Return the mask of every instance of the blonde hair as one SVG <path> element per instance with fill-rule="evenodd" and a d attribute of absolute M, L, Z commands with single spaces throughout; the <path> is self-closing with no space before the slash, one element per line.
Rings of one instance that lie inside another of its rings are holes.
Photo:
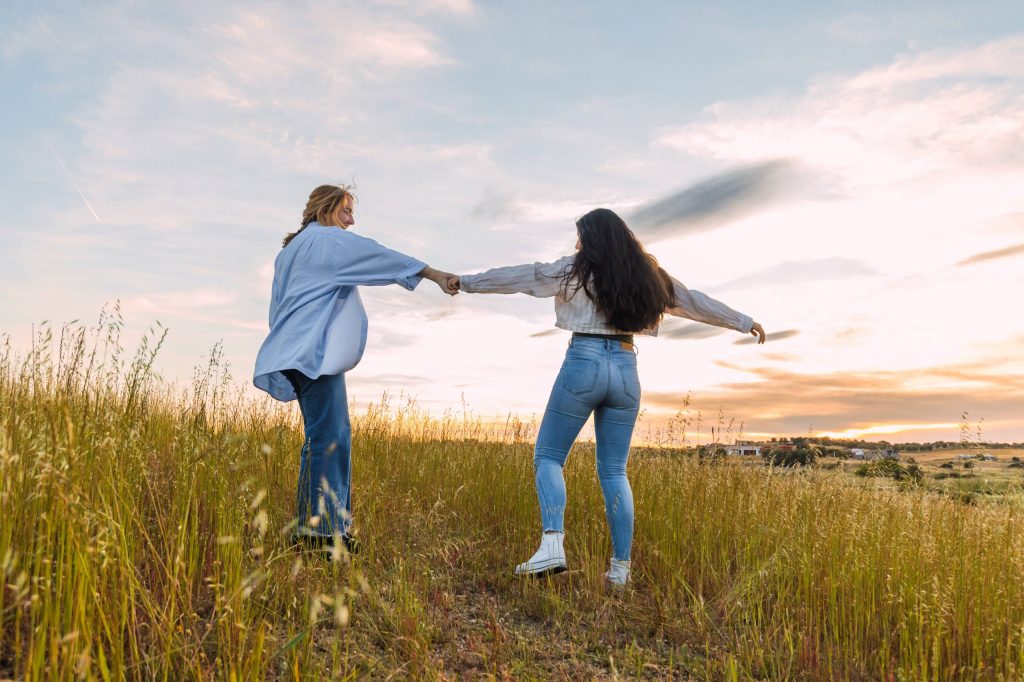
<path fill-rule="evenodd" d="M 292 239 L 296 236 L 312 222 L 315 221 L 321 224 L 327 224 L 331 221 L 334 214 L 346 199 L 354 203 L 356 199 L 352 191 L 352 187 L 344 185 L 322 185 L 315 188 L 310 195 L 302 215 L 302 222 L 299 230 L 288 234 L 284 237 L 282 248 L 288 245 Z"/>

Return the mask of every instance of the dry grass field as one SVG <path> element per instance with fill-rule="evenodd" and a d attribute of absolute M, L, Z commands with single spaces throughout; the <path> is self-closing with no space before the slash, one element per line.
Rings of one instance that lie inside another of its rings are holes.
<path fill-rule="evenodd" d="M 946 462 L 956 462 L 959 455 L 976 455 L 982 453 L 991 454 L 997 458 L 997 462 L 978 462 L 977 467 L 991 468 L 995 469 L 1004 468 L 1013 461 L 1013 456 L 1024 460 L 1024 448 L 988 449 L 982 446 L 964 448 L 946 449 L 918 452 L 906 452 L 906 456 L 914 457 L 916 461 L 923 464 L 936 465 Z"/>
<path fill-rule="evenodd" d="M 1024 677 L 1024 506 L 1010 499 L 979 505 L 921 488 L 877 487 L 837 469 L 781 470 L 644 450 L 630 464 L 638 511 L 634 582 L 627 592 L 608 592 L 602 582 L 610 551 L 591 445 L 581 444 L 570 457 L 567 547 L 572 572 L 551 580 L 516 581 L 510 569 L 533 551 L 539 533 L 529 440 L 515 421 L 497 434 L 454 414 L 432 419 L 411 405 L 372 409 L 354 424 L 355 513 L 364 549 L 356 558 L 308 556 L 288 545 L 300 431 L 294 409 L 234 397 L 215 355 L 189 391 L 174 393 L 150 372 L 159 337 L 152 337 L 131 357 L 118 348 L 118 323 L 109 321 L 96 338 L 72 328 L 50 343 L 43 337 L 30 357 L 0 357 L 0 677 L 34 680 L 113 679 L 572 679 L 603 678 L 813 680 L 1012 680 Z"/>

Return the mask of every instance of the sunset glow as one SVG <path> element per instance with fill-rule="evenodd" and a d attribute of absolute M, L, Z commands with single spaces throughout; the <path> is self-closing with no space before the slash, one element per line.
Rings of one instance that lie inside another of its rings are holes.
<path fill-rule="evenodd" d="M 838 3 L 785 7 L 651 3 L 640 21 L 625 8 L 411 1 L 292 5 L 233 1 L 221 3 L 172 3 L 158 11 L 138 3 L 33 4 L 5 10 L 0 46 L 0 81 L 19 107 L 5 113 L 0 254 L 0 331 L 24 352 L 35 323 L 94 320 L 104 303 L 119 300 L 132 342 L 157 319 L 171 330 L 157 364 L 163 376 L 185 382 L 219 340 L 237 384 L 248 384 L 266 321 L 272 263 L 285 233 L 295 228 L 308 192 L 321 182 L 356 182 L 356 231 L 443 269 L 464 273 L 507 264 L 554 260 L 573 251 L 575 218 L 596 205 L 621 211 L 670 274 L 763 323 L 770 340 L 758 347 L 739 334 L 677 319 L 667 321 L 659 338 L 638 341 L 645 420 L 662 424 L 688 404 L 707 424 L 721 413 L 751 433 L 876 439 L 955 440 L 963 412 L 992 440 L 1024 441 L 1024 317 L 1016 313 L 1024 286 L 1024 30 L 1018 5 L 998 2 L 972 17 L 956 3 L 937 3 L 924 13 L 902 2 L 865 14 Z M 395 287 L 363 288 L 371 329 L 366 356 L 348 379 L 354 407 L 401 392 L 436 414 L 465 404 L 486 418 L 541 413 L 569 337 L 553 329 L 552 301 L 518 296 L 444 295 L 426 281 L 413 294 Z"/>
<path fill-rule="evenodd" d="M 910 431 L 936 431 L 940 430 L 947 431 L 957 428 L 959 424 L 951 423 L 940 423 L 936 424 L 897 424 L 883 425 L 861 428 L 854 428 L 839 432 L 820 432 L 814 435 L 821 437 L 827 437 L 837 439 L 863 439 L 870 436 L 889 435 L 898 434 Z"/>

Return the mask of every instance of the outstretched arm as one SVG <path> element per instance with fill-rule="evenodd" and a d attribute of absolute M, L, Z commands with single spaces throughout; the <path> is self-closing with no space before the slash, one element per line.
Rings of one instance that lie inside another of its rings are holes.
<path fill-rule="evenodd" d="M 738 312 L 721 302 L 696 290 L 689 290 L 675 278 L 671 278 L 676 303 L 665 312 L 669 314 L 754 335 L 758 337 L 758 343 L 764 343 L 765 333 L 760 324 L 747 315 Z"/>
<path fill-rule="evenodd" d="M 371 239 L 356 234 L 340 231 L 330 233 L 330 238 L 319 246 L 325 250 L 318 255 L 323 264 L 333 272 L 335 284 L 346 286 L 379 286 L 391 284 L 398 284 L 409 290 L 414 289 L 422 278 L 430 279 L 446 292 L 453 295 L 457 292 L 446 286 L 451 273 L 434 269 L 418 259 L 388 248 Z"/>
<path fill-rule="evenodd" d="M 555 296 L 560 290 L 565 271 L 572 263 L 572 255 L 551 263 L 537 263 L 495 268 L 478 274 L 453 277 L 449 282 L 463 291 L 471 293 L 498 293 L 503 294 L 522 293 L 541 298 Z"/>

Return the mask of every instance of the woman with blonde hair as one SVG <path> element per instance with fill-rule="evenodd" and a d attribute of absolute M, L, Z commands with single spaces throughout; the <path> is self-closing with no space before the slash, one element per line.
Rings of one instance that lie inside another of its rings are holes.
<path fill-rule="evenodd" d="M 420 260 L 392 250 L 349 230 L 355 223 L 353 212 L 355 198 L 348 186 L 322 185 L 311 192 L 298 230 L 287 235 L 275 261 L 269 317 L 270 330 L 258 353 L 253 384 L 280 401 L 298 400 L 304 423 L 305 438 L 300 457 L 297 499 L 297 524 L 293 538 L 314 548 L 329 549 L 340 540 L 351 553 L 358 548 L 351 530 L 351 434 L 344 374 L 358 363 L 366 345 L 368 322 L 357 287 L 396 284 L 412 291 L 424 277 L 434 282 L 451 296 L 458 292 L 447 284 L 451 274 L 433 269 Z"/>
<path fill-rule="evenodd" d="M 633 496 L 626 473 L 631 436 L 639 412 L 640 390 L 633 334 L 655 335 L 664 313 L 751 334 L 764 343 L 764 329 L 750 318 L 670 277 L 645 250 L 622 219 L 611 210 L 600 208 L 585 214 L 576 224 L 578 234 L 577 253 L 554 262 L 496 268 L 482 273 L 453 278 L 449 283 L 467 293 L 523 293 L 537 297 L 555 297 L 556 326 L 573 332 L 564 362 L 553 386 L 536 441 L 534 456 L 535 481 L 543 528 L 539 550 L 514 570 L 517 575 L 543 575 L 568 570 L 563 542 L 566 493 L 563 471 L 568 452 L 590 414 L 594 415 L 597 466 L 614 553 L 606 579 L 615 586 L 625 585 L 629 580 L 634 516 Z"/>

